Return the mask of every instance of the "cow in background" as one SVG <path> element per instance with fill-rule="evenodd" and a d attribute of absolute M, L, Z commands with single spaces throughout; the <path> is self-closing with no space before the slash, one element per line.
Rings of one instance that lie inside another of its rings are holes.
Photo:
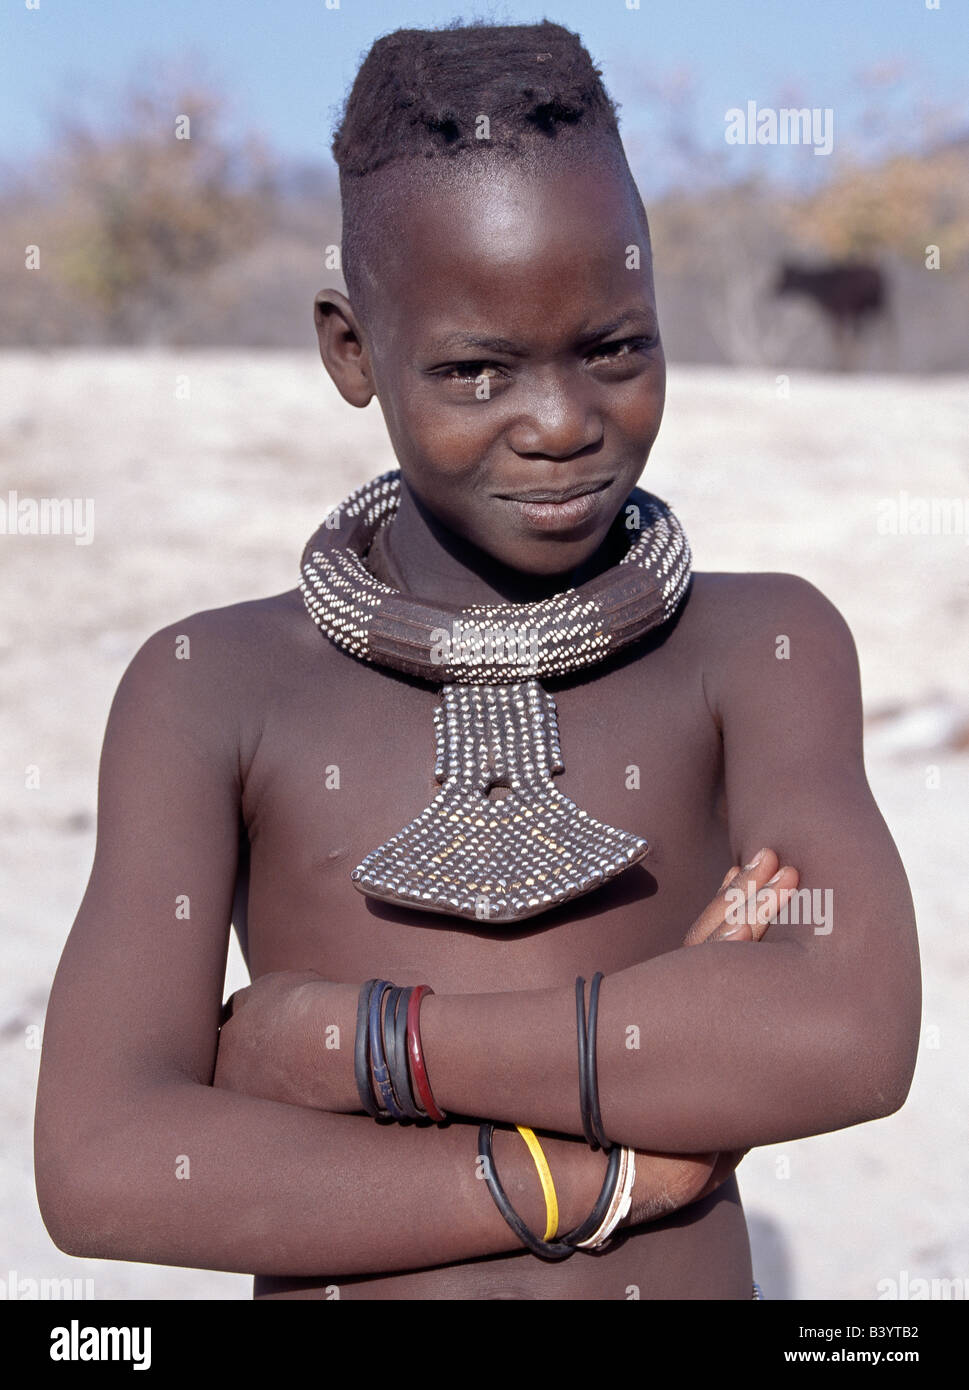
<path fill-rule="evenodd" d="M 806 295 L 821 309 L 833 331 L 839 368 L 846 371 L 855 364 L 861 334 L 868 323 L 881 318 L 891 322 L 888 286 L 882 271 L 875 265 L 856 262 L 835 262 L 813 267 L 783 262 L 773 291 L 777 296 L 794 293 Z"/>

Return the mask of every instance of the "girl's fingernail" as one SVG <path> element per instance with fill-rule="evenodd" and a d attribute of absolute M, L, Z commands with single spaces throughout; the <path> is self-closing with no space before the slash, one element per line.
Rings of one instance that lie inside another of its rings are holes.
<path fill-rule="evenodd" d="M 775 883 L 779 880 L 785 870 L 782 868 L 770 879 L 767 882 L 767 886 L 771 885 Z"/>
<path fill-rule="evenodd" d="M 753 859 L 745 866 L 744 871 L 745 872 L 752 870 L 762 861 L 767 852 L 767 848 L 761 848 Z"/>

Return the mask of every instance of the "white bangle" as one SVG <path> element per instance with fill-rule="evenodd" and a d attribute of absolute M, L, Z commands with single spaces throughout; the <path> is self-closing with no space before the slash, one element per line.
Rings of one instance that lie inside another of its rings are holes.
<path fill-rule="evenodd" d="M 577 1248 L 587 1250 L 601 1250 L 606 1246 L 615 1230 L 630 1210 L 633 1185 L 635 1181 L 635 1158 L 634 1149 L 623 1146 L 619 1174 L 612 1200 L 600 1226 L 589 1238 L 579 1243 Z"/>

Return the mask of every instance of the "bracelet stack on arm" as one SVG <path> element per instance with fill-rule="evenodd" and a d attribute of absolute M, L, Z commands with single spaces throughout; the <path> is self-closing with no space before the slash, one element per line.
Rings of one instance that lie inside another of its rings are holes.
<path fill-rule="evenodd" d="M 591 983 L 588 1019 L 585 1010 L 585 979 L 576 979 L 576 1001 L 580 1102 L 583 1131 L 590 1148 L 609 1154 L 604 1183 L 591 1213 L 579 1226 L 558 1238 L 558 1203 L 550 1167 L 536 1135 L 529 1127 L 516 1126 L 535 1162 L 546 1205 L 546 1228 L 542 1238 L 530 1229 L 511 1205 L 496 1172 L 493 1151 L 494 1122 L 485 1122 L 479 1128 L 478 1149 L 484 1178 L 498 1210 L 523 1245 L 544 1260 L 555 1261 L 568 1258 L 578 1250 L 603 1251 L 630 1207 L 635 1175 L 635 1154 L 629 1146 L 614 1146 L 604 1133 L 599 1103 L 597 1071 L 597 1014 L 602 973 L 597 971 Z M 423 1056 L 419 1023 L 421 1000 L 434 991 L 427 985 L 399 987 L 386 980 L 372 979 L 360 988 L 354 1054 L 355 1080 L 363 1109 L 376 1119 L 445 1121 L 446 1115 L 434 1101 Z"/>
<path fill-rule="evenodd" d="M 538 1237 L 514 1210 L 499 1180 L 494 1163 L 492 1141 L 495 1125 L 489 1121 L 480 1126 L 478 1142 L 479 1156 L 483 1166 L 483 1175 L 499 1211 L 510 1227 L 526 1247 L 541 1258 L 552 1261 L 568 1258 L 580 1249 L 592 1251 L 603 1249 L 628 1208 L 635 1171 L 631 1150 L 617 1147 L 612 1149 L 602 1189 L 590 1214 L 583 1223 L 558 1239 Z M 547 1232 L 551 1226 L 552 1208 L 546 1191 Z M 541 1178 L 542 1170 L 536 1154 L 532 1151 Z M 523 1132 L 532 1135 L 537 1147 L 538 1142 L 531 1130 Z"/>
<path fill-rule="evenodd" d="M 484 1175 L 496 1205 L 509 1226 L 532 1252 L 547 1260 L 563 1260 L 578 1250 L 601 1251 L 607 1246 L 614 1232 L 629 1210 L 635 1177 L 635 1153 L 631 1148 L 614 1146 L 604 1133 L 599 1104 L 597 1070 L 597 1016 L 602 973 L 598 971 L 592 979 L 588 1020 L 585 1009 L 585 980 L 581 976 L 576 979 L 576 1002 L 580 1103 L 583 1131 L 589 1147 L 609 1154 L 609 1162 L 600 1194 L 588 1218 L 578 1227 L 556 1240 L 557 1220 L 553 1223 L 553 1208 L 549 1198 L 551 1175 L 543 1152 L 532 1131 L 517 1127 L 534 1157 L 546 1199 L 547 1221 L 545 1238 L 540 1238 L 528 1228 L 511 1206 L 495 1171 L 492 1142 L 495 1125 L 487 1122 L 479 1129 L 479 1153 L 484 1165 Z"/>
<path fill-rule="evenodd" d="M 355 1080 L 362 1107 L 371 1117 L 398 1121 L 428 1119 L 440 1124 L 447 1116 L 434 1101 L 423 1056 L 420 1031 L 420 1007 L 422 999 L 433 992 L 429 986 L 398 987 L 385 980 L 373 979 L 362 985 L 359 998 L 354 1053 Z"/>

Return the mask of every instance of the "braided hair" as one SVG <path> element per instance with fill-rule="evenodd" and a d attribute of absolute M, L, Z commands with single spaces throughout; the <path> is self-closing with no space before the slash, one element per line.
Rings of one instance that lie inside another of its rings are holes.
<path fill-rule="evenodd" d="M 401 198 L 399 174 L 406 162 L 408 175 L 420 174 L 432 183 L 452 180 L 459 171 L 483 169 L 489 160 L 541 171 L 564 157 L 579 164 L 600 164 L 611 155 L 631 181 L 618 129 L 617 108 L 601 83 L 601 75 L 577 34 L 554 22 L 500 26 L 478 21 L 465 24 L 459 20 L 437 29 L 400 29 L 376 40 L 364 59 L 346 99 L 342 118 L 333 136 L 332 151 L 339 170 L 343 215 L 342 264 L 351 299 L 362 308 L 365 286 L 376 283 L 372 268 L 378 244 L 373 232 L 387 204 Z"/>

